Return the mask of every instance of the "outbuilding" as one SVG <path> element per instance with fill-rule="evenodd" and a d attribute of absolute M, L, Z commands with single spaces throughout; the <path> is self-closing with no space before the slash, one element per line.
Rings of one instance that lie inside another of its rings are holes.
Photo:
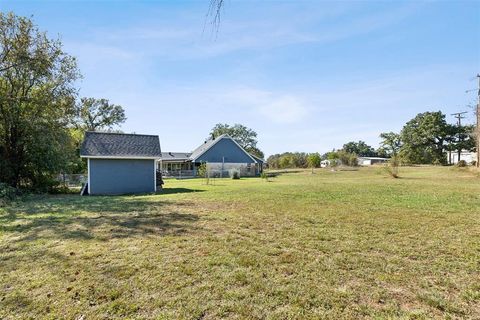
<path fill-rule="evenodd" d="M 361 166 L 369 166 L 379 164 L 383 164 L 388 162 L 389 160 L 388 158 L 376 157 L 358 157 L 358 165 Z"/>
<path fill-rule="evenodd" d="M 88 167 L 88 181 L 84 192 L 93 195 L 109 195 L 122 194 L 149 193 L 156 192 L 157 188 L 157 162 L 161 157 L 161 153 L 159 137 L 155 135 L 148 135 L 117 133 L 96 132 L 86 132 L 85 137 L 80 152 L 80 156 L 87 159 Z"/>

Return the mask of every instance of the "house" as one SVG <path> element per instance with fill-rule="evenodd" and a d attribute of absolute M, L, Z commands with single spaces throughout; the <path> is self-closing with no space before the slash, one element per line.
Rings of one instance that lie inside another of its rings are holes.
<path fill-rule="evenodd" d="M 388 162 L 389 160 L 388 158 L 374 157 L 358 157 L 358 165 L 361 166 L 369 166 L 377 164 L 382 164 Z"/>
<path fill-rule="evenodd" d="M 265 160 L 261 158 L 254 155 L 255 154 L 250 154 L 257 162 L 256 168 L 257 174 L 258 175 L 260 175 L 263 171 L 267 164 Z"/>
<path fill-rule="evenodd" d="M 85 136 L 80 152 L 80 156 L 87 159 L 88 167 L 88 173 L 87 184 L 85 190 L 91 195 L 106 195 L 119 194 L 146 193 L 155 192 L 157 188 L 157 162 L 161 157 L 161 150 L 158 136 L 152 135 L 96 132 L 86 132 Z"/>
<path fill-rule="evenodd" d="M 159 166 L 161 171 L 167 176 L 184 177 L 197 175 L 199 167 L 205 162 L 208 171 L 213 175 L 220 177 L 228 177 L 231 170 L 238 170 L 241 176 L 255 176 L 260 174 L 263 169 L 264 160 L 253 156 L 238 144 L 233 138 L 226 134 L 213 139 L 207 140 L 192 152 L 163 152 Z"/>
<path fill-rule="evenodd" d="M 190 159 L 191 153 L 181 152 L 161 152 L 161 162 L 159 162 L 159 166 L 161 167 L 162 171 L 168 175 L 170 173 L 176 173 L 176 175 L 191 175 L 193 174 L 193 165 Z"/>
<path fill-rule="evenodd" d="M 474 152 L 466 151 L 467 150 L 462 150 L 460 154 L 460 159 L 457 151 L 448 151 L 447 155 L 448 163 L 453 165 L 458 163 L 459 161 L 463 160 L 469 165 L 476 161 L 478 155 Z"/>

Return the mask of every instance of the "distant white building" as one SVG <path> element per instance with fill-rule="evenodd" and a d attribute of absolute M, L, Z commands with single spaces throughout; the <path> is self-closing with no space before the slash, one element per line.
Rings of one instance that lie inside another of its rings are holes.
<path fill-rule="evenodd" d="M 330 160 L 322 160 L 320 164 L 320 167 L 323 168 L 330 166 Z"/>
<path fill-rule="evenodd" d="M 370 166 L 376 164 L 380 164 L 388 162 L 389 160 L 388 158 L 374 157 L 358 157 L 358 165 L 361 166 Z"/>
<path fill-rule="evenodd" d="M 477 155 L 475 152 L 463 151 L 460 154 L 460 159 L 458 156 L 458 152 L 454 151 L 448 151 L 447 156 L 448 165 L 449 164 L 453 164 L 451 165 L 457 164 L 460 160 L 464 160 L 467 164 L 471 164 L 472 162 L 476 161 L 477 157 Z"/>

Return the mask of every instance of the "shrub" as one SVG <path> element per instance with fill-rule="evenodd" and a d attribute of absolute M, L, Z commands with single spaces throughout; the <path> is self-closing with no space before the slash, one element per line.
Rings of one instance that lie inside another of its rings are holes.
<path fill-rule="evenodd" d="M 353 167 L 358 166 L 358 158 L 356 154 L 347 152 L 342 150 L 341 150 L 337 152 L 338 157 L 341 163 L 346 166 L 350 166 Z"/>
<path fill-rule="evenodd" d="M 391 177 L 395 178 L 399 178 L 399 167 L 401 164 L 401 160 L 399 156 L 392 156 L 388 162 L 385 166 L 385 170 Z"/>
<path fill-rule="evenodd" d="M 0 206 L 2 206 L 11 201 L 15 199 L 18 193 L 17 189 L 8 185 L 4 183 L 0 183 Z"/>
<path fill-rule="evenodd" d="M 467 166 L 467 162 L 465 160 L 461 160 L 457 163 L 457 167 L 465 167 Z"/>
<path fill-rule="evenodd" d="M 198 167 L 197 174 L 200 177 L 206 178 L 207 176 L 207 168 L 206 163 L 200 163 L 202 164 Z"/>
<path fill-rule="evenodd" d="M 231 169 L 229 173 L 230 173 L 230 177 L 233 179 L 240 179 L 240 174 L 239 170 L 235 169 Z"/>

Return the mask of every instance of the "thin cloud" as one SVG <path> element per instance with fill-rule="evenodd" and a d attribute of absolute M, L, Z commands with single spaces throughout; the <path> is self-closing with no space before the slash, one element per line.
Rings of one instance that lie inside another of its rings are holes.
<path fill-rule="evenodd" d="M 137 55 L 141 52 L 142 58 L 184 60 L 207 59 L 225 55 L 244 50 L 264 50 L 305 43 L 313 43 L 322 44 L 338 41 L 384 29 L 407 18 L 418 10 L 420 4 L 406 4 L 388 12 L 380 12 L 364 14 L 355 19 L 346 20 L 344 15 L 349 13 L 347 9 L 335 10 L 329 14 L 306 15 L 297 13 L 294 6 L 289 12 L 273 12 L 266 21 L 262 11 L 247 23 L 242 20 L 225 19 L 222 23 L 218 38 L 212 39 L 202 33 L 202 22 L 199 17 L 192 24 L 191 17 L 184 17 L 178 21 L 143 21 L 129 27 L 92 30 L 93 35 L 89 43 L 92 47 L 105 46 L 128 55 Z M 138 53 L 138 47 L 143 49 Z M 88 46 L 84 42 L 81 46 Z M 96 52 L 91 50 L 92 56 Z M 311 30 L 320 30 L 315 33 Z M 193 27 L 198 24 L 198 28 Z"/>
<path fill-rule="evenodd" d="M 304 119 L 308 113 L 308 107 L 302 98 L 293 94 L 288 94 L 251 88 L 239 88 L 241 89 L 231 88 L 226 90 L 227 94 L 223 94 L 221 99 L 229 104 L 235 104 L 240 106 L 244 109 L 250 109 L 252 114 L 259 114 L 271 122 L 283 124 L 297 123 Z"/>

